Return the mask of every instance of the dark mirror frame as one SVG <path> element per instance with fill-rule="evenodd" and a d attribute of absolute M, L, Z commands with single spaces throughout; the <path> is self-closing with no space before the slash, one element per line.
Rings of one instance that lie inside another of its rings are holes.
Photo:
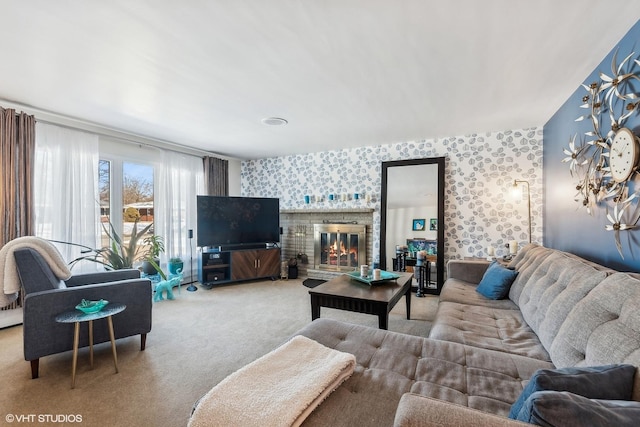
<path fill-rule="evenodd" d="M 434 157 L 430 158 L 390 161 L 382 162 L 381 193 L 381 204 L 380 243 L 380 264 L 382 269 L 390 271 L 387 267 L 386 253 L 387 205 L 387 195 L 388 173 L 388 168 L 407 166 L 435 164 L 439 167 L 437 174 L 438 178 L 437 189 L 438 202 L 437 207 L 437 259 L 436 263 L 437 269 L 437 293 L 439 294 L 444 282 L 444 220 L 445 192 L 444 190 L 445 168 L 445 157 Z"/>

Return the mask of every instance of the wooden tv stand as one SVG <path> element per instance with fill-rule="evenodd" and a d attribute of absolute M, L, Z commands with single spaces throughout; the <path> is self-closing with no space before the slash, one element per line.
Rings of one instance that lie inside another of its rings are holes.
<path fill-rule="evenodd" d="M 265 278 L 277 278 L 280 274 L 280 248 L 274 248 L 220 250 L 216 248 L 205 248 L 200 251 L 198 258 L 198 281 L 204 285 L 210 285 Z"/>

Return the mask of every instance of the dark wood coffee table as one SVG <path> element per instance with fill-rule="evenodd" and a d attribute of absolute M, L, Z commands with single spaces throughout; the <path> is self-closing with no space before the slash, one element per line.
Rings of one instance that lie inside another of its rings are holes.
<path fill-rule="evenodd" d="M 395 280 L 388 281 L 371 286 L 351 278 L 347 275 L 339 276 L 309 290 L 311 301 L 311 307 L 312 321 L 320 317 L 320 308 L 325 307 L 376 315 L 378 316 L 380 329 L 388 329 L 388 321 L 389 313 L 404 294 L 406 298 L 406 305 L 407 319 L 410 319 L 412 273 L 397 273 L 401 276 Z"/>

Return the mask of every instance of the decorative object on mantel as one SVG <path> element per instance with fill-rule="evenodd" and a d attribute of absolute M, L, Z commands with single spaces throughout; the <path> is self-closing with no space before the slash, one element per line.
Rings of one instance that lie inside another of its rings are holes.
<path fill-rule="evenodd" d="M 279 213 L 284 214 L 339 214 L 367 213 L 371 213 L 375 212 L 375 208 L 365 207 L 360 207 L 356 208 L 352 207 L 336 208 L 327 208 L 319 207 L 316 209 L 303 208 L 299 209 L 281 209 Z"/>
<path fill-rule="evenodd" d="M 323 195 L 305 195 L 304 200 L 305 204 L 314 203 L 320 203 L 325 201 L 334 202 L 340 201 L 344 202 L 351 201 L 357 202 L 363 200 L 367 202 L 371 202 L 372 198 L 371 194 L 367 194 L 356 192 L 352 193 L 328 193 L 326 197 Z"/>
<path fill-rule="evenodd" d="M 634 179 L 638 171 L 640 152 L 640 140 L 631 130 L 625 127 L 625 121 L 639 110 L 638 94 L 630 83 L 634 80 L 640 81 L 640 61 L 633 59 L 634 51 L 617 65 L 617 51 L 612 58 L 611 75 L 599 72 L 600 80 L 587 85 L 581 85 L 588 92 L 582 99 L 583 103 L 580 108 L 587 109 L 588 113 L 577 118 L 576 121 L 591 120 L 592 130 L 587 131 L 576 143 L 577 135 L 570 137 L 569 148 L 562 150 L 566 156 L 561 162 L 568 163 L 571 176 L 578 178 L 576 200 L 591 214 L 594 206 L 605 206 L 607 213 L 607 219 L 612 223 L 604 227 L 608 231 L 613 231 L 617 249 L 621 257 L 624 258 L 620 241 L 620 231 L 635 229 L 640 217 L 637 200 L 638 191 L 628 194 L 633 187 L 629 185 Z M 632 203 L 636 205 L 634 210 L 628 209 Z M 610 124 L 603 123 L 608 117 Z"/>

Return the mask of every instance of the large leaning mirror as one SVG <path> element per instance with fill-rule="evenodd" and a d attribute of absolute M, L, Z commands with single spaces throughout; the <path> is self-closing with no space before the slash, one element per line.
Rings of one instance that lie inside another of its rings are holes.
<path fill-rule="evenodd" d="M 382 162 L 380 261 L 381 268 L 391 272 L 397 265 L 397 247 L 406 247 L 406 271 L 412 271 L 411 264 L 417 250 L 426 250 L 432 271 L 430 278 L 435 281 L 433 288 L 427 289 L 427 293 L 439 294 L 444 280 L 444 172 L 445 164 L 444 157 L 429 158 Z"/>

